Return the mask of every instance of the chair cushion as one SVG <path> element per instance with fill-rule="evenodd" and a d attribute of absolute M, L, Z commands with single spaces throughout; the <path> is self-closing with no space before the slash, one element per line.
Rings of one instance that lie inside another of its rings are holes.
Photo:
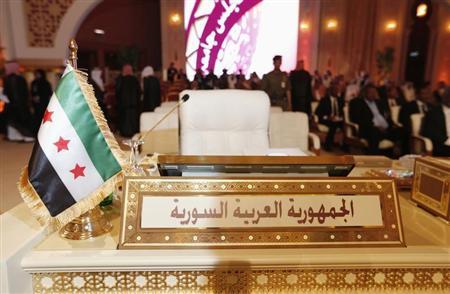
<path fill-rule="evenodd" d="M 190 96 L 189 100 L 180 106 L 180 136 L 181 154 L 186 155 L 265 155 L 269 147 L 268 131 L 270 107 L 270 100 L 266 93 L 262 91 L 238 90 L 187 90 L 180 93 L 180 97 L 186 94 Z"/>
<path fill-rule="evenodd" d="M 388 149 L 393 148 L 395 144 L 391 141 L 386 139 L 384 139 L 379 142 L 378 147 L 380 149 Z M 360 139 L 361 143 L 366 147 L 368 147 L 368 141 L 365 139 Z"/>
<path fill-rule="evenodd" d="M 269 127 L 270 145 L 271 148 L 298 148 L 304 151 L 308 150 L 308 140 L 309 126 L 307 114 L 302 112 L 284 112 L 280 113 L 272 113 L 270 117 L 270 129 Z"/>

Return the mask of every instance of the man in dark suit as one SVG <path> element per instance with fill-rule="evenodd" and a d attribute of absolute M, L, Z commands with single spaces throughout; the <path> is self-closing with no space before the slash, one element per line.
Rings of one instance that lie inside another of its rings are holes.
<path fill-rule="evenodd" d="M 410 118 L 412 114 L 420 113 L 425 115 L 430 107 L 431 97 L 431 92 L 429 84 L 427 83 L 420 89 L 416 99 L 405 104 L 401 108 L 399 114 L 399 121 L 402 125 L 409 136 L 411 133 L 411 120 Z"/>
<path fill-rule="evenodd" d="M 430 109 L 425 116 L 422 123 L 422 129 L 421 134 L 426 137 L 430 138 L 433 143 L 433 156 L 450 156 L 450 87 L 447 87 L 445 91 L 442 96 L 442 103 L 432 107 Z"/>
<path fill-rule="evenodd" d="M 334 141 L 334 137 L 337 129 L 343 127 L 343 113 L 344 101 L 343 97 L 339 95 L 339 91 L 338 87 L 336 83 L 332 83 L 327 94 L 324 98 L 320 100 L 319 104 L 315 112 L 319 119 L 319 123 L 326 125 L 329 129 L 326 138 L 324 148 L 326 150 L 330 150 L 332 146 Z"/>
<path fill-rule="evenodd" d="M 313 98 L 312 91 L 312 80 L 311 76 L 308 71 L 304 70 L 304 61 L 300 60 L 297 64 L 297 68 L 293 71 L 291 71 L 289 76 L 290 80 L 292 97 L 292 111 L 298 111 L 307 113 L 309 116 L 311 113 L 311 102 Z"/>
<path fill-rule="evenodd" d="M 425 115 L 431 107 L 432 95 L 429 83 L 425 83 L 418 91 L 416 95 L 417 98 L 405 104 L 400 108 L 399 117 L 398 121 L 401 123 L 404 129 L 405 135 L 407 138 L 411 138 L 412 130 L 411 115 L 416 114 L 421 114 Z M 410 147 L 408 144 L 406 152 L 410 153 Z"/>
<path fill-rule="evenodd" d="M 371 84 L 367 84 L 362 91 L 362 96 L 354 99 L 350 103 L 350 120 L 359 125 L 359 135 L 368 141 L 368 150 L 370 154 L 380 154 L 379 142 L 384 139 L 388 139 L 394 141 L 400 141 L 402 144 L 403 153 L 408 144 L 403 131 L 401 128 L 395 127 L 391 119 L 389 109 L 386 109 L 380 101 L 376 87 Z"/>

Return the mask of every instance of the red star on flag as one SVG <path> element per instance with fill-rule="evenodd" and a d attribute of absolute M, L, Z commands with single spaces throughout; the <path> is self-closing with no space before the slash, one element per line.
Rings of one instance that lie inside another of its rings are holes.
<path fill-rule="evenodd" d="M 52 122 L 52 116 L 54 112 L 52 111 L 50 111 L 46 110 L 43 117 L 42 123 L 44 123 L 48 121 L 48 122 Z"/>
<path fill-rule="evenodd" d="M 57 142 L 53 143 L 58 149 L 57 151 L 58 153 L 63 150 L 69 150 L 68 148 L 68 144 L 70 141 L 71 140 L 66 140 L 61 137 L 59 137 L 59 140 Z"/>
<path fill-rule="evenodd" d="M 71 170 L 69 171 L 73 173 L 74 177 L 74 179 L 76 179 L 81 176 L 83 176 L 84 178 L 85 174 L 84 176 L 84 171 L 86 167 L 78 165 L 77 163 L 76 166 Z"/>

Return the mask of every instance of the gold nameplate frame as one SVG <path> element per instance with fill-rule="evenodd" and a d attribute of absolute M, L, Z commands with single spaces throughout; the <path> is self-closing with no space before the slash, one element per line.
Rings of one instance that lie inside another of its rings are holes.
<path fill-rule="evenodd" d="M 119 249 L 186 248 L 238 248 L 283 247 L 322 247 L 405 246 L 398 197 L 394 181 L 390 179 L 348 178 L 237 178 L 127 177 L 124 182 Z"/>
<path fill-rule="evenodd" d="M 415 164 L 414 182 L 411 197 L 411 199 L 423 208 L 432 213 L 441 217 L 447 221 L 450 221 L 450 158 L 440 158 L 427 157 L 416 159 Z"/>

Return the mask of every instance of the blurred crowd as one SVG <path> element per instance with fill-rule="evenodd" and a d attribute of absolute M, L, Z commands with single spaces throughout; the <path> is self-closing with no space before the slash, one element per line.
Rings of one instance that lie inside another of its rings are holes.
<path fill-rule="evenodd" d="M 297 64 L 296 69 L 289 73 L 281 71 L 282 56 L 273 56 L 273 70 L 265 74 L 260 78 L 253 72 L 247 80 L 241 71 L 235 74 L 229 74 L 225 69 L 220 77 L 215 76 L 212 71 L 205 75 L 199 69 L 190 85 L 192 89 L 243 89 L 262 90 L 266 92 L 270 98 L 272 106 L 279 106 L 285 111 L 298 111 L 306 113 L 310 117 L 312 125 L 321 124 L 327 126 L 327 133 L 324 141 L 324 149 L 331 151 L 335 144 L 335 135 L 338 130 L 342 131 L 347 123 L 357 126 L 356 135 L 367 142 L 366 154 L 386 154 L 379 144 L 384 140 L 388 140 L 394 143 L 394 147 L 385 155 L 398 156 L 411 153 L 411 138 L 412 132 L 411 115 L 416 114 L 422 115 L 419 133 L 433 142 L 433 155 L 440 156 L 450 156 L 450 89 L 444 81 L 440 81 L 434 88 L 428 81 L 417 86 L 410 82 L 398 83 L 388 79 L 374 81 L 369 74 L 362 71 L 355 74 L 354 78 L 348 80 L 341 74 L 334 75 L 330 70 L 322 73 L 316 70 L 311 74 L 305 68 L 302 59 Z M 347 151 L 348 146 L 342 142 L 340 147 Z"/>
<path fill-rule="evenodd" d="M 433 155 L 450 156 L 450 89 L 443 80 L 433 87 L 428 83 L 417 85 L 407 82 L 401 84 L 387 79 L 375 82 L 366 72 L 359 72 L 351 79 L 347 79 L 341 74 L 334 75 L 330 70 L 322 73 L 316 70 L 312 74 L 306 70 L 302 59 L 297 64 L 296 69 L 288 73 L 281 70 L 282 56 L 274 56 L 273 61 L 273 70 L 260 77 L 253 71 L 247 79 L 242 71 L 230 74 L 225 68 L 220 76 L 216 76 L 212 69 L 207 73 L 197 70 L 193 80 L 189 81 L 183 69 L 176 69 L 173 63 L 168 67 L 164 81 L 156 74 L 151 66 L 146 66 L 137 74 L 130 64 L 125 64 L 113 82 L 108 84 L 104 84 L 105 73 L 97 67 L 90 71 L 89 80 L 93 86 L 97 100 L 112 129 L 125 137 L 130 137 L 139 131 L 139 117 L 142 112 L 152 111 L 166 100 L 177 100 L 179 92 L 185 89 L 210 90 L 215 89 L 232 89 L 263 90 L 269 95 L 272 106 L 280 107 L 285 111 L 298 111 L 306 113 L 310 117 L 312 126 L 319 124 L 327 126 L 324 148 L 329 150 L 347 145 L 335 146 L 335 136 L 338 131 L 343 130 L 346 123 L 357 124 L 357 135 L 367 142 L 367 154 L 381 154 L 380 142 L 387 139 L 396 144 L 397 155 L 410 154 L 411 122 L 411 114 L 423 114 L 420 134 L 433 141 Z M 34 79 L 29 86 L 19 71 L 19 66 L 14 62 L 6 64 L 4 77 L 0 81 L 0 131 L 6 134 L 8 140 L 30 142 L 34 140 L 46 108 L 52 94 L 52 88 L 43 70 L 35 70 Z"/>

